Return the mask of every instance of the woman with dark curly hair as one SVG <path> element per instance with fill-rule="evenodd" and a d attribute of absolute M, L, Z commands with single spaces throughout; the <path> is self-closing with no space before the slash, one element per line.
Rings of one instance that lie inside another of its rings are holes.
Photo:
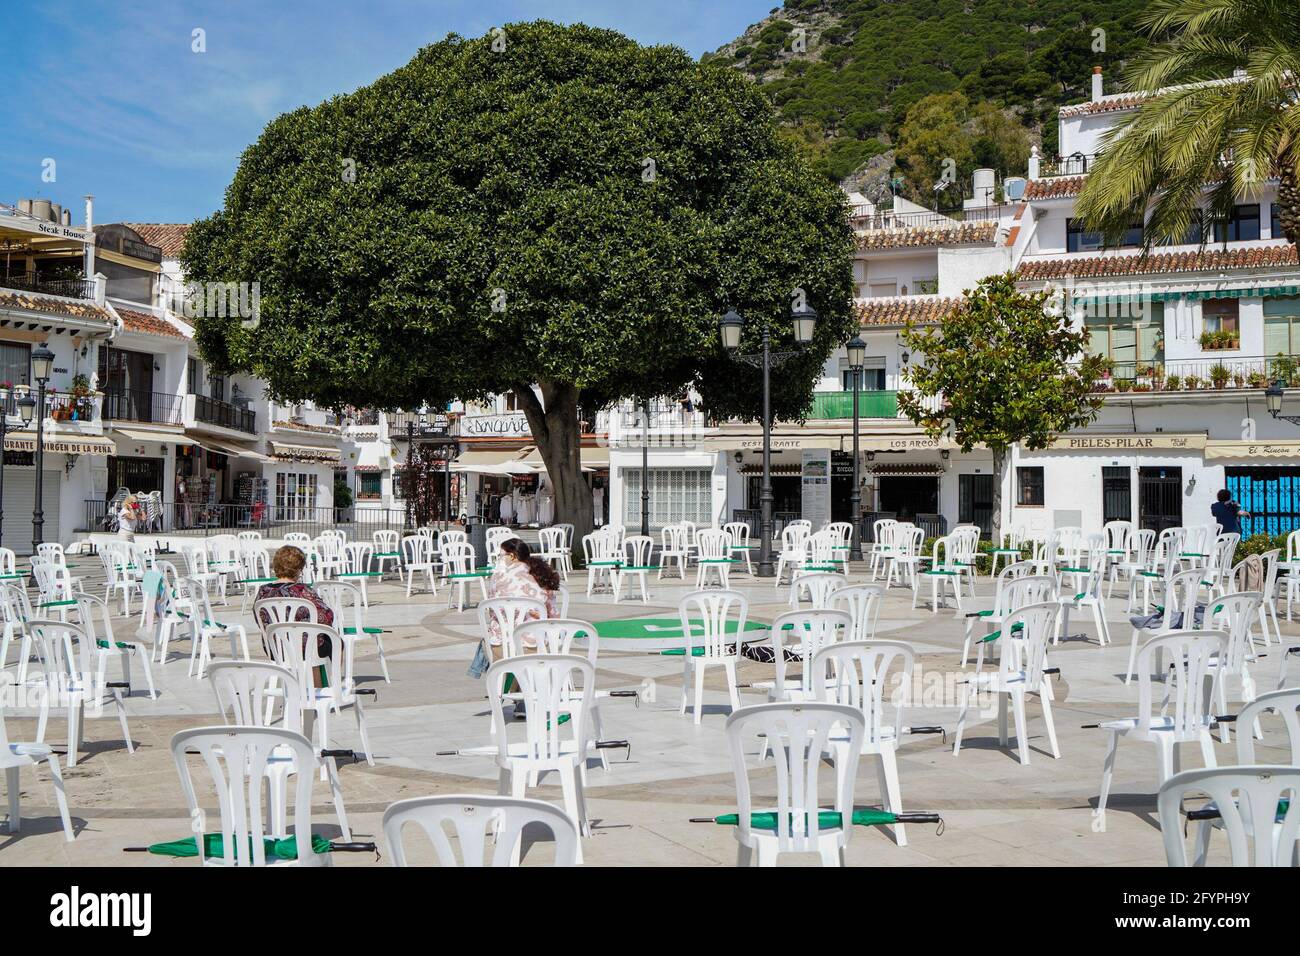
<path fill-rule="evenodd" d="M 557 617 L 559 591 L 561 580 L 558 572 L 544 560 L 532 554 L 530 546 L 519 538 L 510 538 L 500 544 L 500 553 L 487 587 L 489 598 L 530 598 L 542 602 L 546 609 L 545 618 Z M 481 677 L 491 662 L 502 658 L 502 639 L 497 621 L 492 620 L 489 625 L 488 644 L 490 648 L 490 658 L 481 644 L 470 669 L 470 675 L 476 678 Z M 524 653 L 535 651 L 535 646 L 525 640 Z M 529 618 L 535 620 L 542 619 L 542 615 L 531 611 Z"/>

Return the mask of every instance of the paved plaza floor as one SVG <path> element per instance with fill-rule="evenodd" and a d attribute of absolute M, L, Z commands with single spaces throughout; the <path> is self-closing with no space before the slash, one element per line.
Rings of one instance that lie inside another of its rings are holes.
<path fill-rule="evenodd" d="M 1022 767 L 1014 751 L 998 746 L 994 713 L 972 713 L 960 756 L 951 753 L 964 622 L 951 610 L 911 610 L 911 590 L 895 587 L 885 599 L 876 636 L 911 642 L 917 654 L 918 705 L 907 713 L 907 725 L 942 725 L 947 735 L 908 736 L 899 753 L 904 808 L 941 812 L 946 827 L 910 825 L 907 846 L 896 846 L 887 829 L 859 829 L 846 852 L 850 864 L 880 866 L 929 865 L 1165 865 L 1155 810 L 1155 754 L 1152 745 L 1122 740 L 1105 831 L 1093 822 L 1107 734 L 1080 726 L 1136 713 L 1137 684 L 1123 685 L 1131 629 L 1118 591 L 1107 612 L 1114 644 L 1099 648 L 1090 619 L 1070 621 L 1075 636 L 1053 649 L 1055 712 L 1061 759 L 1049 755 L 1036 697 L 1029 703 L 1030 764 Z M 710 671 L 701 725 L 679 715 L 682 659 L 651 653 L 604 653 L 597 669 L 600 690 L 636 688 L 653 681 L 654 701 L 613 698 L 603 702 L 604 736 L 631 741 L 630 758 L 610 750 L 610 770 L 590 769 L 587 794 L 595 834 L 583 844 L 588 865 L 733 865 L 737 852 L 730 828 L 690 823 L 690 818 L 734 811 L 735 790 L 723 724 L 729 709 L 722 671 Z M 400 798 L 443 793 L 495 793 L 498 773 L 491 759 L 479 756 L 438 756 L 438 752 L 488 743 L 488 705 L 482 685 L 465 674 L 477 641 L 476 612 L 448 610 L 445 590 L 408 599 L 393 579 L 371 587 L 370 623 L 392 629 L 385 639 L 393 681 L 384 684 L 373 652 L 359 654 L 357 671 L 378 696 L 366 705 L 376 764 L 350 763 L 339 769 L 354 839 L 382 841 L 380 822 L 385 806 Z M 103 865 L 190 866 L 194 863 L 122 850 L 188 835 L 190 824 L 169 747 L 170 736 L 182 729 L 220 722 L 209 684 L 187 677 L 188 641 L 165 666 L 154 668 L 161 697 L 149 700 L 140 681 L 128 704 L 135 754 L 127 753 L 112 706 L 86 725 L 87 752 L 64 774 L 77 840 L 64 842 L 46 770 L 22 772 L 23 824 L 19 834 L 0 834 L 0 865 Z M 675 617 L 678 599 L 691 588 L 676 580 L 650 581 L 650 600 L 585 596 L 585 572 L 570 575 L 571 616 L 597 622 L 620 618 Z M 788 589 L 736 573 L 732 585 L 749 596 L 751 618 L 767 621 L 788 608 Z M 877 807 L 881 800 L 872 758 L 864 757 L 858 775 L 857 804 Z M 1275 643 L 1253 667 L 1261 692 L 1275 687 L 1280 654 Z M 361 747 L 354 720 L 347 714 L 331 722 L 336 747 Z M 338 834 L 326 788 L 319 784 L 315 819 L 326 836 Z M 771 679 L 773 666 L 745 661 L 738 667 L 742 684 Z M 35 721 L 19 712 L 7 720 L 10 739 L 32 739 Z M 1259 762 L 1287 762 L 1274 730 L 1259 749 Z M 236 598 L 217 615 L 253 625 Z M 336 865 L 375 865 L 370 854 L 337 854 Z M 47 737 L 61 746 L 66 724 L 56 712 Z M 1235 743 L 1215 745 L 1220 764 L 1235 763 Z M 546 780 L 535 794 L 559 803 L 559 785 Z M 980 578 L 978 606 L 990 605 L 991 583 Z M 1300 626 L 1282 621 L 1283 635 L 1300 644 Z M 743 688 L 743 703 L 762 703 L 765 693 Z M 1195 746 L 1185 753 L 1184 769 L 1201 766 Z M 1222 839 L 1215 841 L 1213 861 L 1225 857 Z M 118 637 L 132 633 L 135 623 L 122 620 Z M 870 579 L 855 567 L 854 583 Z"/>

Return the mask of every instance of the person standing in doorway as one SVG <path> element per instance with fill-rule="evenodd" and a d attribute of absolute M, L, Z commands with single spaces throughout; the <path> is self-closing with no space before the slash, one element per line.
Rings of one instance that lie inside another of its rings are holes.
<path fill-rule="evenodd" d="M 1231 492 L 1227 489 L 1223 489 L 1218 492 L 1216 502 L 1212 504 L 1210 508 L 1212 515 L 1221 528 L 1221 533 L 1226 534 L 1234 533 L 1241 534 L 1241 528 L 1239 519 L 1252 517 L 1250 513 L 1242 509 L 1238 503 L 1232 500 Z"/>

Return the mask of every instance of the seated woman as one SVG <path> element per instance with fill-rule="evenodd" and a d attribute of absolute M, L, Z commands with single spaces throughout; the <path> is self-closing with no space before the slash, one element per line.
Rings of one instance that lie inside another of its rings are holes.
<path fill-rule="evenodd" d="M 489 598 L 530 598 L 543 602 L 546 609 L 545 618 L 557 617 L 560 580 L 558 572 L 546 561 L 533 555 L 528 544 L 521 539 L 513 538 L 502 541 L 498 559 L 487 587 Z M 490 658 L 481 643 L 470 669 L 469 675 L 477 679 L 485 673 L 491 661 L 502 658 L 502 638 L 498 624 L 494 618 L 489 623 L 488 644 L 491 650 Z M 535 643 L 525 642 L 524 653 L 535 651 Z M 528 619 L 539 620 L 543 616 L 531 611 Z"/>
<path fill-rule="evenodd" d="M 267 598 L 298 598 L 310 601 L 316 606 L 316 622 L 329 626 L 334 624 L 334 612 L 314 590 L 311 586 L 301 581 L 302 572 L 306 565 L 306 556 L 302 550 L 293 546 L 288 545 L 278 548 L 272 559 L 272 569 L 277 581 L 260 586 L 256 600 Z M 317 648 L 321 657 L 328 657 L 332 648 L 331 638 L 323 633 L 318 636 Z M 310 618 L 305 608 L 300 608 L 294 619 L 307 622 Z M 261 624 L 265 627 L 271 623 L 269 613 L 264 609 L 261 613 Z M 268 656 L 272 656 L 268 648 Z"/>

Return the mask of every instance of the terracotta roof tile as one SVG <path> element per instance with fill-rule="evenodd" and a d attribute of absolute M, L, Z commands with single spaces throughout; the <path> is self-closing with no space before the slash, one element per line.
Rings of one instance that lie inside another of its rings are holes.
<path fill-rule="evenodd" d="M 997 231 L 998 223 L 994 221 L 960 222 L 953 226 L 936 226 L 883 230 L 868 230 L 857 233 L 857 245 L 860 250 L 918 246 L 933 246 L 988 242 L 993 241 Z"/>
<path fill-rule="evenodd" d="M 862 327 L 893 327 L 905 325 L 910 322 L 921 325 L 936 325 L 961 305 L 963 299 L 932 296 L 905 296 L 901 297 L 882 297 L 857 301 L 854 307 Z"/>
<path fill-rule="evenodd" d="M 140 234 L 146 243 L 160 247 L 165 258 L 175 258 L 179 256 L 184 240 L 190 228 L 189 224 L 145 223 L 134 223 L 128 222 L 123 224 Z"/>
<path fill-rule="evenodd" d="M 1150 98 L 1150 94 L 1138 93 L 1136 94 L 1124 94 L 1108 96 L 1100 100 L 1064 106 L 1059 109 L 1059 116 L 1065 117 L 1072 116 L 1113 112 L 1136 108 Z"/>
<path fill-rule="evenodd" d="M 1067 177 L 1055 177 L 1047 179 L 1032 180 L 1027 183 L 1023 199 L 1028 200 L 1038 200 L 1068 197 L 1077 195 L 1081 191 L 1086 180 L 1086 176 L 1069 176 Z"/>
<path fill-rule="evenodd" d="M 119 307 L 116 310 L 123 321 L 125 330 L 130 332 L 184 338 L 183 333 L 165 320 L 151 314 Z"/>
<path fill-rule="evenodd" d="M 107 309 L 89 300 L 78 300 L 42 295 L 37 293 L 0 290 L 0 309 L 14 309 L 46 313 L 56 316 L 61 315 L 84 320 L 97 320 L 109 323 L 113 323 L 113 317 Z"/>
<path fill-rule="evenodd" d="M 1228 249 L 1204 249 L 1169 253 L 1091 256 L 1063 259 L 1022 261 L 1018 269 L 1018 278 L 1023 281 L 1052 279 L 1070 276 L 1081 278 L 1123 275 L 1217 271 L 1228 269 L 1253 269 L 1277 267 L 1293 267 L 1298 264 L 1295 245 L 1283 245 Z"/>

